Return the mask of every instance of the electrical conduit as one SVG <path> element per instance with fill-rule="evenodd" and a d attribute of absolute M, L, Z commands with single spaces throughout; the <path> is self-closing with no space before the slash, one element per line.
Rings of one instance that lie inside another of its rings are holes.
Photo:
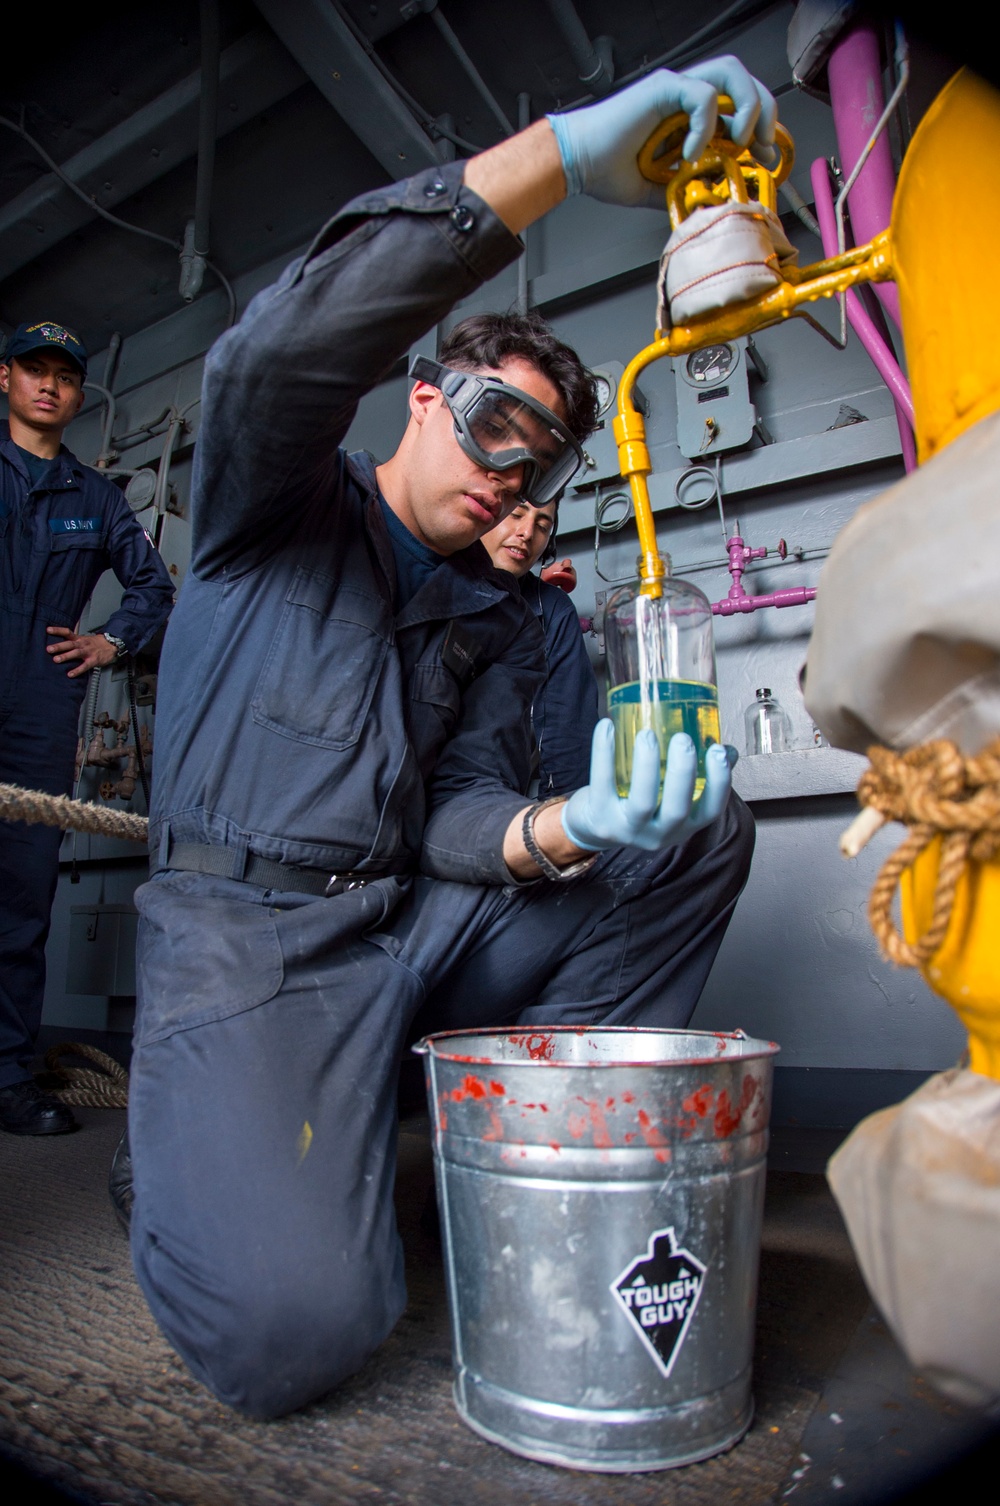
<path fill-rule="evenodd" d="M 856 292 L 848 291 L 845 295 L 848 320 L 890 391 L 894 401 L 902 446 L 905 467 L 908 473 L 916 467 L 916 453 L 913 429 L 914 413 L 912 394 L 907 380 Z M 811 179 L 825 256 L 837 255 L 837 239 L 833 197 L 826 160 L 819 157 L 811 165 Z"/>
<path fill-rule="evenodd" d="M 885 107 L 878 36 L 871 23 L 861 22 L 849 28 L 833 46 L 828 61 L 828 81 L 842 171 L 847 179 L 862 154 Z M 888 134 L 883 130 L 848 197 L 848 201 L 855 244 L 866 244 L 889 225 L 896 182 Z M 899 296 L 895 283 L 876 284 L 876 294 L 895 322 L 901 328 Z"/>

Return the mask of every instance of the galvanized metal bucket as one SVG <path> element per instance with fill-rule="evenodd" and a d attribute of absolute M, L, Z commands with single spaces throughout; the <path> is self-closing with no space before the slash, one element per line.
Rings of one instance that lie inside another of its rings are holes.
<path fill-rule="evenodd" d="M 675 1467 L 728 1449 L 743 1436 L 752 1418 L 751 1363 L 774 1045 L 736 1033 L 565 1027 L 536 1032 L 505 1030 L 447 1032 L 421 1041 L 434 1129 L 435 1166 L 453 1331 L 456 1405 L 461 1416 L 480 1435 L 530 1459 L 588 1470 L 627 1472 Z"/>

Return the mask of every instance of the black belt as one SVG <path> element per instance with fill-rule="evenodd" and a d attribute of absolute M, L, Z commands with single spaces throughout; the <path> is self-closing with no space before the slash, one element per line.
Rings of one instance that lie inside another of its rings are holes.
<path fill-rule="evenodd" d="M 332 874 L 315 869 L 280 863 L 249 853 L 242 855 L 239 849 L 198 843 L 171 843 L 167 860 L 159 868 L 201 873 L 242 881 L 278 891 L 300 892 L 325 897 L 363 888 L 376 875 Z"/>

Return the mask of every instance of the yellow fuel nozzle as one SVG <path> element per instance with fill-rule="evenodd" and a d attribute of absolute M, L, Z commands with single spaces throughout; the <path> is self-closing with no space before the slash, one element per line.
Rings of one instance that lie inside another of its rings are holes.
<path fill-rule="evenodd" d="M 756 161 L 748 150 L 737 145 L 722 131 L 718 132 L 695 163 L 683 160 L 682 150 L 689 123 L 687 114 L 677 113 L 663 121 L 650 136 L 636 157 L 639 170 L 648 181 L 665 185 L 667 206 L 674 229 L 696 208 L 717 206 L 731 199 L 746 204 L 752 198 L 776 212 L 776 190 L 788 177 L 794 164 L 794 141 L 780 124 L 776 126 L 775 145 L 780 155 L 776 167 L 767 168 Z M 718 101 L 720 115 L 732 114 L 736 108 L 728 96 L 720 95 Z"/>
<path fill-rule="evenodd" d="M 720 131 L 696 163 L 684 162 L 682 150 L 689 118 L 681 112 L 661 122 L 638 154 L 638 168 L 650 182 L 664 183 L 672 227 L 676 228 L 695 208 L 719 205 L 730 199 L 747 204 L 751 195 L 765 207 L 775 209 L 777 185 L 787 177 L 795 160 L 792 138 L 779 125 L 776 136 L 780 157 L 775 169 L 764 168 Z M 618 413 L 613 425 L 622 476 L 629 482 L 641 548 L 640 566 L 642 594 L 660 597 L 667 566 L 658 550 L 647 481 L 652 468 L 646 441 L 644 421 L 634 402 L 634 385 L 642 370 L 657 359 L 711 342 L 712 336 L 684 329 L 679 346 L 674 331 L 642 350 L 629 365 L 620 384 Z M 719 96 L 719 114 L 731 114 L 736 109 L 729 96 Z"/>
<path fill-rule="evenodd" d="M 774 256 L 774 282 L 767 290 L 688 319 L 665 330 L 631 361 L 620 383 L 618 415 L 614 424 L 621 473 L 630 486 L 642 550 L 642 591 L 659 597 L 666 567 L 657 549 L 647 482 L 651 467 L 643 420 L 633 401 L 634 382 L 645 367 L 664 356 L 679 357 L 712 344 L 728 342 L 804 312 L 804 304 L 839 293 L 864 282 L 890 280 L 895 276 L 890 238 L 886 230 L 867 244 L 801 269 Z M 681 112 L 661 122 L 637 155 L 637 166 L 647 181 L 662 183 L 674 232 L 695 210 L 733 203 L 754 205 L 776 214 L 777 189 L 788 177 L 794 164 L 794 141 L 783 127 L 776 125 L 777 165 L 767 169 L 720 131 L 695 164 L 685 162 L 682 154 L 689 118 Z M 733 100 L 719 95 L 718 105 L 721 116 L 734 113 Z"/>

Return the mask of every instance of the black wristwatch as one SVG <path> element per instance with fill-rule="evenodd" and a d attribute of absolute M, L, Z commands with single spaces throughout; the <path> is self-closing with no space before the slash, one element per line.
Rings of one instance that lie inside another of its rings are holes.
<path fill-rule="evenodd" d="M 534 824 L 539 812 L 548 806 L 563 803 L 565 797 L 555 796 L 530 807 L 525 811 L 522 823 L 522 839 L 526 849 L 540 869 L 543 876 L 551 881 L 558 882 L 566 881 L 582 875 L 592 867 L 598 855 L 595 851 L 563 868 L 557 867 L 541 849 L 534 837 Z"/>
<path fill-rule="evenodd" d="M 128 652 L 127 646 L 124 640 L 105 631 L 101 634 L 116 650 L 116 658 L 119 659 L 125 656 Z"/>

